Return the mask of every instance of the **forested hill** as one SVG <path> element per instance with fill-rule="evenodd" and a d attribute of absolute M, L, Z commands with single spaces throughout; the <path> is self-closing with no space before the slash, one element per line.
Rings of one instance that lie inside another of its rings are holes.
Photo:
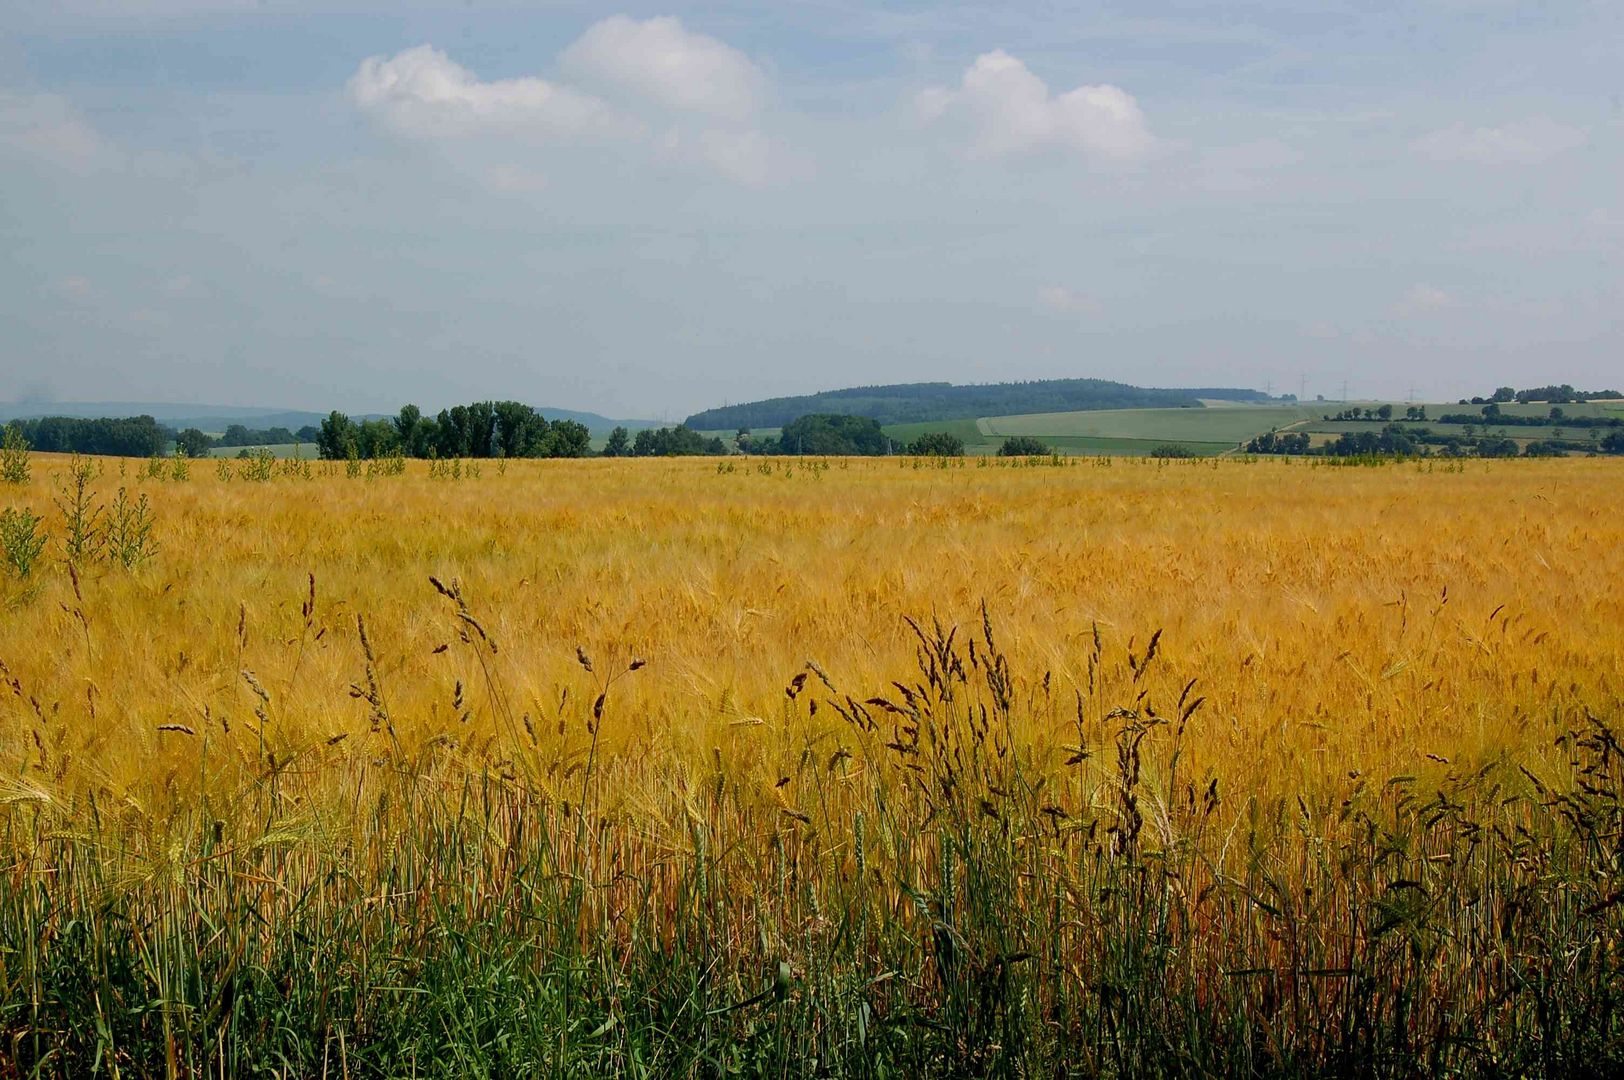
<path fill-rule="evenodd" d="M 725 406 L 697 413 L 687 419 L 686 426 L 699 430 L 781 427 L 802 416 L 812 414 L 842 414 L 870 417 L 884 424 L 963 419 L 1016 414 L 1109 409 L 1167 407 L 1200 407 L 1202 398 L 1263 402 L 1271 399 L 1257 390 L 1222 388 L 1155 389 L 1096 379 L 1062 379 L 991 384 L 957 385 L 944 382 L 867 386 Z"/>

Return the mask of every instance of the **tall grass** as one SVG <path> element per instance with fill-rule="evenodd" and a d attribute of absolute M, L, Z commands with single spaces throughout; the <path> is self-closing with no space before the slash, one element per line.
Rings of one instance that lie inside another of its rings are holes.
<path fill-rule="evenodd" d="M 798 471 L 794 477 L 617 463 L 511 469 L 462 484 L 196 481 L 151 491 L 163 544 L 137 568 L 51 581 L 0 628 L 0 1064 L 18 1075 L 1367 1075 L 1607 1075 L 1624 1052 L 1618 1005 L 1624 904 L 1615 599 L 1565 586 L 1616 574 L 1615 522 L 1572 497 L 1610 472 L 1516 463 L 1479 475 L 1224 464 L 1187 468 L 1117 463 L 1112 469 Z M 298 545 L 319 569 L 232 596 L 223 583 L 265 581 L 279 544 Z M 1510 522 L 1485 516 L 1489 489 L 1532 504 Z M 630 504 L 643 511 L 641 536 L 603 530 Z M 452 516 L 457 531 L 431 531 L 413 498 Z M 1373 531 L 1399 507 L 1407 527 Z M 733 598 L 778 609 L 745 615 Z M 237 543 L 199 549 L 211 531 Z"/>
<path fill-rule="evenodd" d="M 794 674 L 784 711 L 838 717 L 820 737 L 786 738 L 775 799 L 763 799 L 748 778 L 674 768 L 640 815 L 604 802 L 616 768 L 576 749 L 614 719 L 609 683 L 547 729 L 529 718 L 477 768 L 434 745 L 403 752 L 381 723 L 366 754 L 339 756 L 323 745 L 266 754 L 227 805 L 210 802 L 157 834 L 124 828 L 120 808 L 92 801 L 73 829 L 43 786 L 7 786 L 9 867 L 0 879 L 1 1017 L 18 1073 L 155 1075 L 920 1074 L 1604 1074 L 1624 1057 L 1620 746 L 1609 724 L 1593 714 L 1561 739 L 1562 767 L 1543 779 L 1510 763 L 1446 772 L 1435 785 L 1400 776 L 1269 804 L 1227 791 L 1222 774 L 1180 770 L 1181 748 L 1201 718 L 1200 686 L 1152 677 L 1156 645 L 1112 659 L 1095 638 L 1082 687 L 1015 670 L 985 622 L 976 635 L 916 626 L 920 664 L 888 685 L 843 692 L 817 668 Z M 1072 713 L 1067 744 L 1043 747 L 1021 739 L 1018 713 Z M 472 666 L 492 643 L 458 598 Z M 1116 706 L 1098 688 L 1125 682 L 1135 693 Z M 339 794 L 348 811 L 309 812 Z"/>

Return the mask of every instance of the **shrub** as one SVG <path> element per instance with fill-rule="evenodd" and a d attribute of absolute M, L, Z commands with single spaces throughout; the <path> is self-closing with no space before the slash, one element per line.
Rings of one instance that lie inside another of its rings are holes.
<path fill-rule="evenodd" d="M 1028 436 L 1014 436 L 1005 439 L 998 451 L 999 457 L 1023 457 L 1048 455 L 1051 451 L 1049 446 L 1036 437 Z"/>
<path fill-rule="evenodd" d="M 22 484 L 27 482 L 30 476 L 29 445 L 21 429 L 15 422 L 5 428 L 3 439 L 0 443 L 0 481 L 13 484 Z"/>
<path fill-rule="evenodd" d="M 143 493 L 133 502 L 129 499 L 125 487 L 120 487 L 109 511 L 105 533 L 105 544 L 108 558 L 128 569 L 133 569 L 156 553 L 157 545 L 152 536 L 153 521 L 147 495 Z"/>
<path fill-rule="evenodd" d="M 0 552 L 4 557 L 6 564 L 21 577 L 27 577 L 42 554 L 47 541 L 46 537 L 39 529 L 42 520 L 25 508 L 20 510 L 8 507 L 0 511 Z"/>
<path fill-rule="evenodd" d="M 919 456 L 959 457 L 965 454 L 965 445 L 963 439 L 949 432 L 926 432 L 907 447 L 909 454 Z"/>
<path fill-rule="evenodd" d="M 63 516 L 65 533 L 62 540 L 65 556 L 70 565 L 76 566 L 95 559 L 102 552 L 103 538 L 98 525 L 102 511 L 90 487 L 100 472 L 92 459 L 75 453 L 71 459 L 67 476 L 60 482 L 56 503 Z"/>

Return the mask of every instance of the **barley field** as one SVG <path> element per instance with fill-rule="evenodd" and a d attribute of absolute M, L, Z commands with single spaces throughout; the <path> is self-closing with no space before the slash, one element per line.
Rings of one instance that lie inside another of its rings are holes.
<path fill-rule="evenodd" d="M 0 507 L 37 514 L 38 558 L 0 572 L 0 1076 L 1455 1075 L 1606 1075 L 1624 1059 L 1624 788 L 1618 739 L 1624 695 L 1624 470 L 1586 459 L 1337 467 L 1279 460 L 607 460 L 452 463 L 80 462 L 34 454 L 26 481 L 0 485 Z M 75 500 L 96 511 L 84 549 L 70 556 Z M 131 509 L 143 495 L 148 531 L 132 541 Z"/>

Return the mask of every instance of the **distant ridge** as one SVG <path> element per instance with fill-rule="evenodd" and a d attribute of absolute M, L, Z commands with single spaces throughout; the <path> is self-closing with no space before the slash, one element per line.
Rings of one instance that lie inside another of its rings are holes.
<path fill-rule="evenodd" d="M 1060 379 L 1002 383 L 957 385 L 940 382 L 866 386 L 718 407 L 689 416 L 687 426 L 699 430 L 781 427 L 808 413 L 833 413 L 869 417 L 886 424 L 972 419 L 988 416 L 1108 409 L 1172 407 L 1203 408 L 1202 399 L 1263 403 L 1274 399 L 1257 390 L 1230 388 L 1142 388 L 1123 383 L 1094 379 Z"/>
<path fill-rule="evenodd" d="M 284 427 L 294 430 L 307 425 L 319 425 L 328 413 L 270 408 L 198 404 L 137 402 L 90 402 L 26 401 L 22 402 L 0 402 L 0 424 L 10 420 L 57 416 L 89 419 L 149 415 L 162 424 L 175 429 L 194 427 L 204 431 L 222 431 L 232 423 L 254 428 Z M 608 434 L 615 426 L 625 426 L 630 432 L 663 425 L 653 420 L 625 420 L 608 418 L 596 413 L 538 406 L 537 411 L 548 420 L 569 419 L 583 424 L 594 434 Z M 353 419 L 371 419 L 392 414 L 352 414 Z"/>

